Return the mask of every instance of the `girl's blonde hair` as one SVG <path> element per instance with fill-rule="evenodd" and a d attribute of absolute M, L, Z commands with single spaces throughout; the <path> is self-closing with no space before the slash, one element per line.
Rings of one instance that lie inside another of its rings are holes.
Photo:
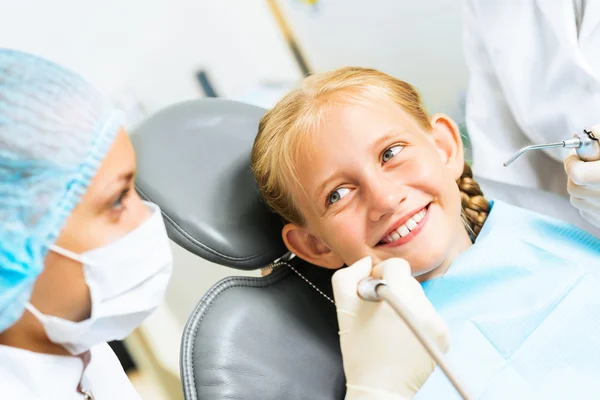
<path fill-rule="evenodd" d="M 322 122 L 325 114 L 333 105 L 346 104 L 358 104 L 376 100 L 385 95 L 414 118 L 425 131 L 431 131 L 429 118 L 422 105 L 420 95 L 411 85 L 376 70 L 353 67 L 348 67 L 310 76 L 303 81 L 302 87 L 291 92 L 262 117 L 251 155 L 251 168 L 265 202 L 288 222 L 304 226 L 304 219 L 296 205 L 289 186 L 297 183 L 296 163 L 303 139 L 307 138 Z M 461 194 L 462 216 L 465 226 L 473 238 L 478 234 L 488 214 L 489 206 L 478 184 L 474 181 L 470 167 L 465 163 L 463 174 L 457 181 Z"/>

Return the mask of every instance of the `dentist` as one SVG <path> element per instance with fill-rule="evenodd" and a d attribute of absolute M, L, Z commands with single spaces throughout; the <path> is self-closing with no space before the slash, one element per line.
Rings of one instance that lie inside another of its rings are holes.
<path fill-rule="evenodd" d="M 74 73 L 38 57 L 0 48 L 0 383 L 3 399 L 57 399 L 68 400 L 139 399 L 116 357 L 105 342 L 124 338 L 146 318 L 161 302 L 171 274 L 172 257 L 160 209 L 155 205 L 143 202 L 137 195 L 133 184 L 136 165 L 134 151 L 123 126 L 123 118 L 90 84 Z"/>

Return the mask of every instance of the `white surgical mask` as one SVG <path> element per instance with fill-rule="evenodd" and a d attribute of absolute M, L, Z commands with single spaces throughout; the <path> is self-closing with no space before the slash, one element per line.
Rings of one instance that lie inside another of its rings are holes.
<path fill-rule="evenodd" d="M 79 255 L 54 245 L 49 249 L 83 264 L 85 281 L 89 287 L 91 299 L 91 317 L 79 323 L 43 314 L 32 305 L 27 303 L 26 308 L 41 321 L 49 338 L 53 343 L 60 344 L 72 354 L 78 355 L 103 342 L 124 339 L 148 316 L 158 307 L 162 300 L 171 275 L 173 261 L 168 237 L 159 207 L 150 203 L 144 203 L 153 212 L 150 217 L 134 230 L 119 240 L 104 247 L 92 250 Z"/>

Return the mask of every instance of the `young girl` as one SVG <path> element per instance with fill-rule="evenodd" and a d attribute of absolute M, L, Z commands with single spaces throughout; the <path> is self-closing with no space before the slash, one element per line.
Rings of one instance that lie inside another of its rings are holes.
<path fill-rule="evenodd" d="M 358 68 L 345 68 L 308 77 L 301 88 L 286 96 L 262 118 L 252 153 L 252 169 L 266 203 L 286 220 L 282 235 L 289 250 L 310 263 L 335 270 L 370 256 L 374 265 L 394 257 L 408 261 L 413 276 L 421 282 L 428 299 L 450 327 L 453 344 L 447 356 L 478 399 L 537 398 L 600 398 L 600 346 L 596 337 L 600 331 L 600 297 L 595 294 L 600 281 L 600 241 L 576 227 L 496 201 L 487 203 L 464 160 L 459 128 L 445 114 L 426 115 L 417 92 L 408 84 L 377 71 Z M 451 399 L 454 392 L 442 373 L 437 370 L 420 390 L 416 398 Z"/>

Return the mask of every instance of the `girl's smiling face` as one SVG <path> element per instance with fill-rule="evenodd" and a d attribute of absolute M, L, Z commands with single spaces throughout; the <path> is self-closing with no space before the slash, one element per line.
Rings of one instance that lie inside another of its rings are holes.
<path fill-rule="evenodd" d="M 402 257 L 410 263 L 413 274 L 424 280 L 445 272 L 454 258 L 472 244 L 461 218 L 460 194 L 456 181 L 463 171 L 464 161 L 459 129 L 453 121 L 444 115 L 435 115 L 430 119 L 431 129 L 427 131 L 399 106 L 390 100 L 383 99 L 369 104 L 341 104 L 332 106 L 325 114 L 319 125 L 302 141 L 296 163 L 297 183 L 289 188 L 305 221 L 303 225 L 288 223 L 283 230 L 283 237 L 289 249 L 297 255 L 314 264 L 329 268 L 339 268 L 345 264 L 350 265 L 366 256 L 371 256 L 375 264 L 391 257 Z"/>

